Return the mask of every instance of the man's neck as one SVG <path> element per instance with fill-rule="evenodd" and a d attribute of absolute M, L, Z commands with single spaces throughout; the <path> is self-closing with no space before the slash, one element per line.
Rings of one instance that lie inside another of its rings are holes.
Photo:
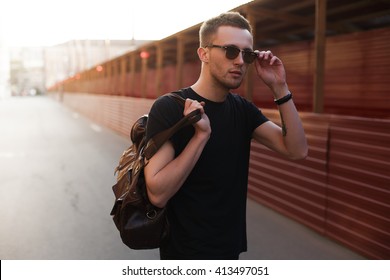
<path fill-rule="evenodd" d="M 213 86 L 213 84 L 211 83 L 207 83 L 205 82 L 200 79 L 190 87 L 199 95 L 208 100 L 215 102 L 224 102 L 229 92 L 228 89 Z"/>

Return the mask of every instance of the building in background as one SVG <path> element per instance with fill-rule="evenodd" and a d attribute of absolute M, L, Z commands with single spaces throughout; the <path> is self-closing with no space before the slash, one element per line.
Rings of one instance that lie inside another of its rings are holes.
<path fill-rule="evenodd" d="M 8 48 L 6 42 L 3 38 L 2 26 L 0 26 L 0 99 L 2 98 L 10 95 L 10 88 L 9 84 L 10 78 L 10 68 L 9 57 Z"/>
<path fill-rule="evenodd" d="M 0 52 L 9 54 L 9 57 L 1 55 L 0 62 L 1 71 L 0 90 L 4 93 L 6 88 L 10 89 L 12 95 L 21 96 L 45 94 L 46 88 L 53 85 L 58 82 L 73 76 L 77 73 L 95 66 L 101 63 L 112 59 L 137 48 L 141 45 L 150 42 L 142 40 L 74 40 L 64 43 L 49 47 L 10 48 L 8 53 L 6 48 Z"/>
<path fill-rule="evenodd" d="M 134 50 L 140 46 L 151 41 L 137 40 L 73 40 L 62 44 L 50 47 L 44 49 L 44 55 L 45 87 L 49 87 L 58 82 L 74 76 L 75 74 L 99 65 L 101 63 L 122 55 L 127 52 Z"/>
<path fill-rule="evenodd" d="M 45 94 L 45 87 L 44 64 L 43 57 L 44 49 L 41 47 L 17 48 L 14 47 L 9 49 L 10 57 L 10 82 L 11 94 L 15 96 L 25 96 L 30 95 Z"/>

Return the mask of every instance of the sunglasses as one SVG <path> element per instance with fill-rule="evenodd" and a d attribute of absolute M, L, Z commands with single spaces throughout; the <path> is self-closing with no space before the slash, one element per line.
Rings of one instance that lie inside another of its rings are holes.
<path fill-rule="evenodd" d="M 254 62 L 254 61 L 258 56 L 256 52 L 249 50 L 242 50 L 235 46 L 227 46 L 213 45 L 209 45 L 205 47 L 208 48 L 220 48 L 225 50 L 225 55 L 227 59 L 232 59 L 230 60 L 237 58 L 240 53 L 242 52 L 243 54 L 243 60 L 244 62 L 249 64 Z"/>

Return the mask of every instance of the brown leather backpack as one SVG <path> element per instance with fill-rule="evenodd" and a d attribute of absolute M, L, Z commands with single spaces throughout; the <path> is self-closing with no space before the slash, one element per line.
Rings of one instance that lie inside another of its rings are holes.
<path fill-rule="evenodd" d="M 148 115 L 145 115 L 139 118 L 133 125 L 130 134 L 132 145 L 124 151 L 115 170 L 117 174 L 117 183 L 112 187 L 115 197 L 115 202 L 111 212 L 115 224 L 120 233 L 121 238 L 124 244 L 133 249 L 149 249 L 158 248 L 162 242 L 166 239 L 169 233 L 169 223 L 167 217 L 165 208 L 158 208 L 151 204 L 148 198 L 147 193 L 143 170 L 148 161 L 158 150 L 161 146 L 179 130 L 184 127 L 195 123 L 201 118 L 199 109 L 184 117 L 172 127 L 159 133 L 146 142 L 145 135 Z M 174 93 L 166 94 L 184 106 L 185 99 Z"/>

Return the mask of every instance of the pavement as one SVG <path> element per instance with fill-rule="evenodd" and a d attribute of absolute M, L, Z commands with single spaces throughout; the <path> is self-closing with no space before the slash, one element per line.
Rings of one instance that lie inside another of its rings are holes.
<path fill-rule="evenodd" d="M 97 124 L 48 97 L 38 96 L 34 97 L 13 97 L 0 99 L 0 260 L 136 260 L 158 259 L 158 250 L 131 250 L 123 244 L 109 214 L 114 200 L 111 188 L 115 181 L 113 171 L 122 152 L 130 143 L 127 138 Z M 248 251 L 241 255 L 240 259 L 285 260 L 356 260 L 365 258 L 343 246 L 284 216 L 251 200 L 248 200 L 247 224 L 248 228 Z"/>

